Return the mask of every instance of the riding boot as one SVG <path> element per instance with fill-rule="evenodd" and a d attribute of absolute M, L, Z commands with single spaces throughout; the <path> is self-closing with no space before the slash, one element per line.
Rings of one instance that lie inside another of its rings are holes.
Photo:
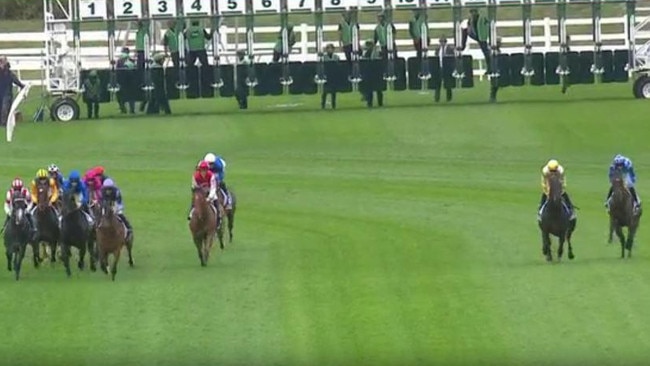
<path fill-rule="evenodd" d="M 231 209 L 232 204 L 231 202 L 231 198 L 225 183 L 226 182 L 222 181 L 220 183 L 220 188 L 223 190 L 226 197 L 226 207 L 227 209 Z"/>
<path fill-rule="evenodd" d="M 641 204 L 641 202 L 636 192 L 636 189 L 633 187 L 629 187 L 631 193 L 632 193 L 635 205 L 635 208 L 639 208 Z"/>
<path fill-rule="evenodd" d="M 127 229 L 127 240 L 131 238 L 133 233 L 131 224 L 130 223 L 127 219 L 124 214 L 119 214 L 118 216 L 123 222 Z"/>
<path fill-rule="evenodd" d="M 191 220 L 191 215 L 193 207 L 193 203 L 191 203 L 190 206 L 188 213 L 187 219 L 188 221 Z"/>
<path fill-rule="evenodd" d="M 30 242 L 36 242 L 38 233 L 38 229 L 37 226 L 36 221 L 31 213 L 26 215 L 30 225 Z"/>
<path fill-rule="evenodd" d="M 609 206 L 609 201 L 612 195 L 613 191 L 613 187 L 610 186 L 605 202 L 605 207 L 608 208 Z"/>
<path fill-rule="evenodd" d="M 541 200 L 540 198 L 540 203 L 538 209 L 538 220 L 541 220 L 541 212 L 542 208 L 546 202 L 547 201 L 547 197 L 545 193 L 542 193 Z"/>
<path fill-rule="evenodd" d="M 572 203 L 567 193 L 565 191 L 562 195 L 562 196 L 566 203 L 571 214 L 571 220 L 575 219 L 575 211 Z"/>

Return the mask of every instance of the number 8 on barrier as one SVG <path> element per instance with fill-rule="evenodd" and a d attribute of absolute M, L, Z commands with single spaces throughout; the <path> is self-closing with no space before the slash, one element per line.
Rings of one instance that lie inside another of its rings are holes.
<path fill-rule="evenodd" d="M 183 4 L 184 14 L 187 15 L 211 15 L 211 7 L 210 0 L 184 0 Z"/>
<path fill-rule="evenodd" d="M 356 6 L 358 2 L 359 1 L 353 0 L 322 0 L 323 9 L 328 10 L 335 10 L 346 9 L 350 7 L 351 5 Z"/>
<path fill-rule="evenodd" d="M 140 0 L 114 0 L 114 10 L 115 18 L 142 18 L 142 9 L 141 5 Z"/>
<path fill-rule="evenodd" d="M 94 19 L 107 19 L 107 7 L 106 0 L 79 0 L 79 15 L 81 20 Z"/>
<path fill-rule="evenodd" d="M 245 1 L 239 0 L 218 0 L 218 10 L 219 14 L 245 13 Z"/>
<path fill-rule="evenodd" d="M 176 8 L 176 0 L 149 0 L 149 14 L 153 17 L 174 17 L 177 15 Z"/>

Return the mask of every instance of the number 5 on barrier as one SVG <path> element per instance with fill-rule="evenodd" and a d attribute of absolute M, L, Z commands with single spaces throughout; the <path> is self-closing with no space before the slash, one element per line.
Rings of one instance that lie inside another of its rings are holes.
<path fill-rule="evenodd" d="M 81 20 L 94 19 L 107 19 L 107 7 L 106 0 L 79 0 L 79 15 Z"/>
<path fill-rule="evenodd" d="M 114 12 L 115 18 L 142 18 L 142 8 L 140 0 L 114 0 Z"/>
<path fill-rule="evenodd" d="M 183 5 L 184 15 L 211 15 L 211 7 L 210 0 L 184 0 Z"/>
<path fill-rule="evenodd" d="M 239 0 L 218 0 L 218 10 L 219 14 L 245 13 L 245 1 Z"/>
<path fill-rule="evenodd" d="M 148 0 L 149 8 L 149 14 L 153 17 L 174 17 L 177 15 L 176 6 L 176 0 Z"/>

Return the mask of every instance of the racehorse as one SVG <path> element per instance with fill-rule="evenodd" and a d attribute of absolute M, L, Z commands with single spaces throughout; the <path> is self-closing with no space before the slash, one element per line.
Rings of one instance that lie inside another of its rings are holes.
<path fill-rule="evenodd" d="M 228 192 L 229 192 L 231 203 L 231 207 L 229 208 L 225 208 L 225 214 L 227 218 L 228 222 L 229 242 L 233 243 L 232 242 L 233 238 L 233 232 L 234 224 L 236 209 L 236 196 L 232 188 L 229 188 Z"/>
<path fill-rule="evenodd" d="M 207 263 L 213 243 L 215 234 L 217 230 L 217 209 L 210 203 L 206 200 L 206 196 L 204 191 L 201 187 L 197 187 L 192 190 L 192 195 L 193 208 L 189 225 L 193 240 L 196 246 L 201 265 L 205 267 Z"/>
<path fill-rule="evenodd" d="M 19 281 L 20 275 L 21 265 L 25 255 L 27 245 L 30 240 L 30 226 L 27 217 L 27 203 L 26 198 L 19 194 L 21 192 L 14 192 L 12 196 L 12 208 L 11 217 L 7 224 L 4 234 L 4 241 L 6 253 L 8 271 L 12 271 L 12 263 L 15 274 L 15 279 Z M 39 260 L 38 253 L 38 249 L 34 247 L 34 262 L 37 267 Z"/>
<path fill-rule="evenodd" d="M 61 238 L 60 242 L 61 246 L 62 258 L 65 268 L 67 276 L 71 276 L 70 263 L 71 251 L 71 247 L 77 248 L 79 252 L 78 268 L 83 271 L 85 263 L 85 254 L 88 253 L 91 271 L 95 271 L 95 252 L 92 237 L 92 228 L 85 215 L 77 203 L 73 192 L 68 191 L 63 193 L 62 201 Z"/>
<path fill-rule="evenodd" d="M 119 261 L 121 252 L 123 247 L 127 246 L 130 267 L 133 267 L 132 250 L 132 241 L 128 240 L 127 235 L 127 228 L 115 212 L 115 201 L 103 197 L 100 206 L 100 214 L 97 220 L 96 236 L 97 240 L 96 246 L 97 250 L 97 257 L 102 270 L 108 275 L 109 271 L 114 282 L 117 272 L 117 265 Z M 113 254 L 113 265 L 109 266 L 108 261 L 108 257 Z"/>
<path fill-rule="evenodd" d="M 550 234 L 559 238 L 558 261 L 562 258 L 565 239 L 568 243 L 568 257 L 571 261 L 575 257 L 572 250 L 571 237 L 576 225 L 576 220 L 570 220 L 571 216 L 562 197 L 563 186 L 559 173 L 552 173 L 549 177 L 549 182 L 550 188 L 547 201 L 542 209 L 541 218 L 539 221 L 539 227 L 541 231 L 543 245 L 542 249 L 547 261 L 552 261 L 551 244 Z"/>
<path fill-rule="evenodd" d="M 42 257 L 45 258 L 48 256 L 48 248 L 50 263 L 53 265 L 56 260 L 56 250 L 60 235 L 59 221 L 57 211 L 53 205 L 49 201 L 51 196 L 49 182 L 47 181 L 39 181 L 37 185 L 37 196 L 38 202 L 35 211 L 35 217 L 38 229 L 35 241 L 35 246 L 40 247 L 42 242 Z"/>
<path fill-rule="evenodd" d="M 609 203 L 609 216 L 610 220 L 609 231 L 609 237 L 608 242 L 611 243 L 613 239 L 613 232 L 615 232 L 620 241 L 621 247 L 621 258 L 625 258 L 625 251 L 627 248 L 627 257 L 630 258 L 634 239 L 640 220 L 642 213 L 640 208 L 635 212 L 633 199 L 632 195 L 625 182 L 622 172 L 616 171 L 612 180 L 612 194 Z M 627 241 L 623 231 L 623 227 L 627 227 Z"/>

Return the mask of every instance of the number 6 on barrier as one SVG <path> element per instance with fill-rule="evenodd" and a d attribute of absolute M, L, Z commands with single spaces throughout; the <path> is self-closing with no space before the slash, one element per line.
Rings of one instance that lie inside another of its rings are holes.
<path fill-rule="evenodd" d="M 176 0 L 149 0 L 149 14 L 153 17 L 175 17 L 177 13 L 176 10 Z"/>
<path fill-rule="evenodd" d="M 211 15 L 211 9 L 210 0 L 184 0 L 183 4 L 184 14 L 187 15 Z"/>
<path fill-rule="evenodd" d="M 115 18 L 142 18 L 142 9 L 141 5 L 140 0 L 114 0 L 114 12 Z"/>
<path fill-rule="evenodd" d="M 81 20 L 92 19 L 107 19 L 107 7 L 106 0 L 79 0 L 79 15 Z"/>
<path fill-rule="evenodd" d="M 254 13 L 275 13 L 280 12 L 280 0 L 253 0 L 252 4 Z M 300 0 L 293 0 L 298 1 Z"/>

